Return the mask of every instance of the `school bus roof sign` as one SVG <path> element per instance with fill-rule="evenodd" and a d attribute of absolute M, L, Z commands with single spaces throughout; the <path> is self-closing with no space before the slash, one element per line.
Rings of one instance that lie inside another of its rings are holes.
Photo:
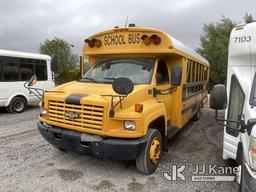
<path fill-rule="evenodd" d="M 87 39 L 92 41 L 92 39 L 99 40 L 102 44 L 98 47 L 94 46 L 93 48 L 87 43 L 84 44 L 83 53 L 85 55 L 93 55 L 116 54 L 148 54 L 146 53 L 156 54 L 160 53 L 165 54 L 176 53 L 183 54 L 185 53 L 203 62 L 207 63 L 209 62 L 202 57 L 193 50 L 189 48 L 179 41 L 172 37 L 166 33 L 159 30 L 149 28 L 135 27 L 129 28 L 117 28 L 98 33 Z M 156 36 L 160 38 L 160 43 L 156 44 L 152 43 L 148 44 L 144 43 L 143 38 L 141 38 L 145 35 L 149 37 Z"/>
<path fill-rule="evenodd" d="M 110 30 L 93 35 L 88 39 L 96 39 L 101 41 L 101 47 L 95 47 L 91 48 L 88 43 L 85 43 L 84 48 L 84 54 L 88 55 L 95 54 L 105 54 L 112 53 L 110 54 L 121 53 L 145 53 L 155 51 L 160 49 L 165 52 L 171 47 L 172 43 L 170 39 L 167 35 L 162 32 L 150 29 L 136 27 L 134 28 L 119 28 Z M 156 35 L 161 39 L 161 43 L 157 44 L 151 43 L 149 46 L 144 43 L 142 38 L 144 35 L 151 36 Z"/>

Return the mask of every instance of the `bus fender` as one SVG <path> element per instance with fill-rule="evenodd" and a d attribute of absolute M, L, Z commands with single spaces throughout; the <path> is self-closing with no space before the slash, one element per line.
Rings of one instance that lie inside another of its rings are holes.
<path fill-rule="evenodd" d="M 144 134 L 146 134 L 148 130 L 149 126 L 151 123 L 159 118 L 163 117 L 165 122 L 164 121 L 165 125 L 164 129 L 165 135 L 162 136 L 167 136 L 167 125 L 166 121 L 167 117 L 166 114 L 166 110 L 162 109 L 157 109 L 159 110 L 156 110 L 148 115 L 146 119 L 145 120 L 145 127 L 144 132 L 145 130 Z"/>

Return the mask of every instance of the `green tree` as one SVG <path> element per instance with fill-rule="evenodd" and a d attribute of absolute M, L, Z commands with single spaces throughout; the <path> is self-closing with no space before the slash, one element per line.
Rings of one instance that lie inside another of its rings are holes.
<path fill-rule="evenodd" d="M 235 27 L 235 23 L 231 20 L 228 18 L 222 17 L 221 21 L 219 23 L 215 23 L 205 24 L 203 29 L 204 33 L 204 35 L 202 35 L 200 39 L 201 43 L 201 48 L 198 48 L 197 51 L 198 52 L 209 61 L 210 65 L 210 80 L 209 78 L 210 87 L 211 89 L 214 84 L 223 83 L 225 82 L 227 70 L 228 47 L 229 42 L 229 38 L 231 30 Z"/>
<path fill-rule="evenodd" d="M 250 13 L 249 15 L 246 11 L 244 18 L 244 21 L 247 23 L 251 23 L 256 21 Z"/>
<path fill-rule="evenodd" d="M 235 22 L 228 18 L 224 17 L 223 16 L 219 22 L 213 23 L 205 24 L 203 30 L 203 34 L 200 39 L 200 41 L 201 47 L 197 49 L 197 52 L 207 59 L 209 61 L 210 65 L 210 80 L 209 78 L 210 90 L 213 86 L 213 85 L 221 83 L 225 83 L 227 71 L 228 53 L 229 38 L 232 30 L 237 24 Z M 255 21 L 251 15 L 247 13 L 246 12 L 244 19 L 245 22 L 248 23 Z"/>
<path fill-rule="evenodd" d="M 40 44 L 40 48 L 39 49 L 40 53 L 45 54 L 52 56 L 55 55 L 57 56 L 58 64 L 58 69 L 57 80 L 62 83 L 70 81 L 79 79 L 79 69 L 76 69 L 76 65 L 78 62 L 78 56 L 75 54 L 73 54 L 69 43 L 64 40 L 55 37 L 53 40 L 48 40 L 48 39 L 44 42 Z"/>

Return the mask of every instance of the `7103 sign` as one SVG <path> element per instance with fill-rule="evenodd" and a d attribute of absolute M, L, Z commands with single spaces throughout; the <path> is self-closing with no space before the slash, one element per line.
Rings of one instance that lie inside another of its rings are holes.
<path fill-rule="evenodd" d="M 242 43 L 251 42 L 252 38 L 251 36 L 241 36 L 239 37 L 234 37 L 234 43 Z"/>

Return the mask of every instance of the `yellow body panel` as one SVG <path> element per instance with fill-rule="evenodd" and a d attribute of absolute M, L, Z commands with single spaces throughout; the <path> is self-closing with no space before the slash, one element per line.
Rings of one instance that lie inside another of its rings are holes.
<path fill-rule="evenodd" d="M 206 88 L 208 81 L 208 77 L 203 81 L 203 70 L 202 66 L 208 69 L 208 64 L 201 61 L 192 55 L 188 54 L 184 51 L 175 49 L 172 39 L 165 33 L 158 30 L 134 27 L 136 28 L 131 28 L 113 29 L 93 35 L 88 39 L 99 39 L 102 43 L 101 47 L 90 48 L 86 42 L 84 46 L 82 58 L 86 58 L 91 66 L 100 59 L 123 57 L 149 57 L 155 59 L 155 67 L 150 84 L 135 85 L 133 92 L 126 97 L 122 103 L 122 109 L 119 105 L 115 109 L 115 113 L 114 117 L 109 117 L 109 111 L 111 107 L 111 98 L 103 95 L 117 95 L 112 89 L 112 84 L 106 84 L 87 82 L 71 82 L 58 86 L 49 92 L 45 93 L 44 100 L 44 107 L 49 113 L 40 117 L 40 121 L 48 124 L 67 129 L 109 137 L 126 138 L 139 138 L 145 136 L 151 123 L 160 117 L 164 118 L 164 132 L 167 137 L 167 126 L 171 126 L 177 128 L 182 128 L 195 113 L 195 109 L 207 94 Z M 172 66 L 177 65 L 182 66 L 182 82 L 173 93 L 165 95 L 153 95 L 151 91 L 155 88 L 163 90 L 167 89 L 171 87 L 170 83 L 163 85 L 156 85 L 156 71 L 157 63 L 160 59 L 166 61 L 168 69 L 168 73 L 171 74 Z M 198 87 L 201 86 L 200 82 L 186 82 L 188 73 L 187 67 L 190 60 L 198 64 L 202 72 L 198 73 L 202 76 L 201 81 L 203 87 Z M 150 35 L 155 34 L 161 38 L 161 43 L 158 45 L 145 45 L 141 39 L 142 34 Z M 81 100 L 79 105 L 66 104 L 64 99 L 73 94 L 79 94 L 84 95 Z M 135 121 L 137 128 L 133 131 L 124 129 L 124 121 L 127 120 Z M 81 115 L 76 119 L 69 119 L 64 115 L 67 111 L 71 112 L 77 112 Z M 143 112 L 135 112 L 135 104 L 143 104 Z M 185 86 L 194 86 L 195 90 L 194 95 L 186 96 L 190 89 Z M 81 62 L 81 69 L 87 69 L 83 62 Z M 118 98 L 114 98 L 114 104 L 118 102 Z"/>

